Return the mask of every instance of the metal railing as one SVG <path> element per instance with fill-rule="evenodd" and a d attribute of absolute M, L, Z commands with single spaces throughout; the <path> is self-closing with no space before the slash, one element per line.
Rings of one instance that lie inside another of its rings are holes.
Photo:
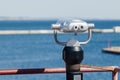
<path fill-rule="evenodd" d="M 60 73 L 65 73 L 66 71 L 66 69 L 64 68 L 36 68 L 32 69 L 4 69 L 0 70 L 0 75 L 10 75 L 25 74 L 45 74 Z M 94 68 L 82 67 L 81 66 L 80 71 L 84 73 L 85 72 L 112 72 L 112 80 L 118 80 L 118 73 L 120 72 L 120 68 L 116 66 L 110 66 L 108 67 L 95 67 L 97 68 L 93 67 Z"/>

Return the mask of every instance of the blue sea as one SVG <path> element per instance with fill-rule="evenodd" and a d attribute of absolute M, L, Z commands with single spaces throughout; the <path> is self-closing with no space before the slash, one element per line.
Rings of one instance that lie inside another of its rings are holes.
<path fill-rule="evenodd" d="M 0 69 L 15 69 L 38 68 L 48 68 L 65 67 L 65 64 L 63 60 L 62 59 L 62 49 L 65 47 L 56 44 L 53 37 L 53 34 L 22 34 L 20 35 L 0 35 Z M 98 66 L 120 66 L 120 55 L 116 54 L 105 53 L 101 51 L 103 47 L 104 48 L 107 47 L 109 41 L 111 47 L 112 46 L 120 46 L 120 33 L 93 33 L 91 41 L 87 44 L 86 45 L 82 45 L 82 47 L 84 51 L 84 58 L 82 62 L 82 64 L 86 64 Z M 51 24 L 56 23 L 56 20 L 31 20 L 25 21 L 19 20 L 21 21 L 0 21 L 0 30 L 26 30 L 51 29 Z M 63 74 L 39 74 L 19 75 L 0 75 L 0 80 L 65 80 L 65 73 L 61 73 Z M 94 23 L 96 29 L 104 29 L 108 28 L 109 29 L 114 27 L 115 26 L 120 26 L 120 20 L 86 20 L 87 22 Z M 109 72 L 102 72 L 98 73 L 97 72 L 93 73 L 84 73 L 84 80 L 112 80 L 111 73 Z M 72 37 L 74 37 L 74 35 L 72 34 L 59 34 L 59 39 L 62 41 L 66 41 Z M 79 34 L 75 37 L 79 40 L 82 41 L 86 40 L 87 36 L 87 34 Z"/>

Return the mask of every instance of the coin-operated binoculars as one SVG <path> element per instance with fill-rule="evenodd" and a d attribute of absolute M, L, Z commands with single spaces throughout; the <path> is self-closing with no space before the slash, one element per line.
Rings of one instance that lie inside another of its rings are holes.
<path fill-rule="evenodd" d="M 64 61 L 66 65 L 66 80 L 83 80 L 83 75 L 80 71 L 80 63 L 82 62 L 83 58 L 83 51 L 81 47 L 81 45 L 86 44 L 90 41 L 92 33 L 91 29 L 94 27 L 94 24 L 90 24 L 81 20 L 77 19 L 78 20 L 71 20 L 61 21 L 55 24 L 52 24 L 52 28 L 54 31 L 54 38 L 57 44 L 59 44 L 65 46 L 63 50 L 62 56 Z M 88 39 L 86 41 L 82 42 L 79 41 L 75 39 L 70 39 L 69 41 L 65 42 L 60 42 L 57 38 L 57 33 L 58 31 L 66 33 L 74 33 L 76 34 L 80 32 L 88 32 Z"/>

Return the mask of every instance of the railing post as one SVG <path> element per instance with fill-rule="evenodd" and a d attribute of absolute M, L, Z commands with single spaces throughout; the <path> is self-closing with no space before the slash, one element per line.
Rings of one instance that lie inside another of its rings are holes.
<path fill-rule="evenodd" d="M 118 80 L 118 74 L 119 72 L 115 69 L 118 67 L 114 67 L 114 70 L 112 72 L 112 80 Z"/>

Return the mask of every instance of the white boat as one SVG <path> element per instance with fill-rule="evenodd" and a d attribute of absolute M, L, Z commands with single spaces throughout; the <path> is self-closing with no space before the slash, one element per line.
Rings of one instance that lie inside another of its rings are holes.
<path fill-rule="evenodd" d="M 102 51 L 105 52 L 112 53 L 116 53 L 120 54 L 120 46 L 116 46 L 118 47 L 113 47 L 103 48 Z"/>

